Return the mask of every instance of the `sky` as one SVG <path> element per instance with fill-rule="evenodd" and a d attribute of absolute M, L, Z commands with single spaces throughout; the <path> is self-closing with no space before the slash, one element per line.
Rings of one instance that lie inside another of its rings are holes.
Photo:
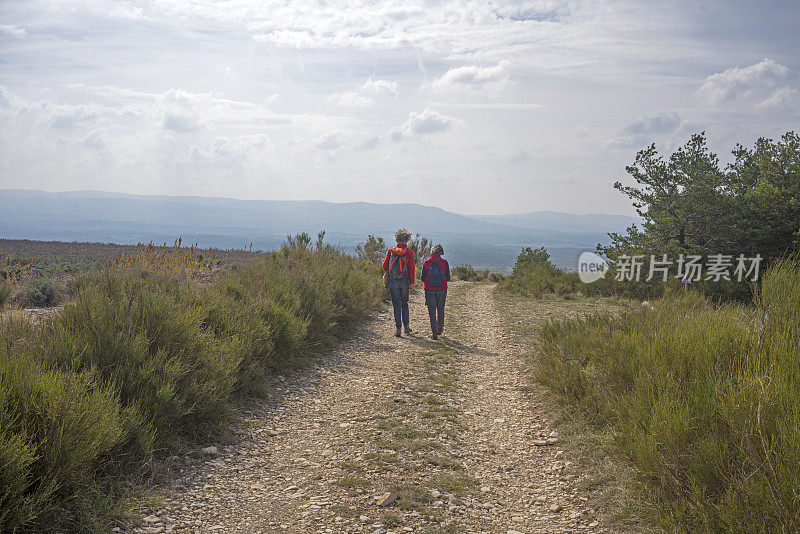
<path fill-rule="evenodd" d="M 592 0 L 499 2 L 479 0 L 448 1 L 270 0 L 0 0 L 0 189 L 97 190 L 142 194 L 222 196 L 237 198 L 421 203 L 471 215 L 549 211 L 634 214 L 629 200 L 611 187 L 615 181 L 631 182 L 624 168 L 634 161 L 636 151 L 652 143 L 665 155 L 685 143 L 692 133 L 706 131 L 710 145 L 725 163 L 732 147 L 800 128 L 800 3 L 796 1 L 618 1 Z"/>

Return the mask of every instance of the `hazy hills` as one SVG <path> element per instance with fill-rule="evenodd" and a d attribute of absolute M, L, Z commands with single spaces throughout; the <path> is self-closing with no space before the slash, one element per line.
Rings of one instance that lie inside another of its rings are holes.
<path fill-rule="evenodd" d="M 313 234 L 324 229 L 328 240 L 350 249 L 371 234 L 390 238 L 396 228 L 403 226 L 444 243 L 452 263 L 470 263 L 475 266 L 501 268 L 510 265 L 521 246 L 546 246 L 559 264 L 570 266 L 581 250 L 593 249 L 598 242 L 606 242 L 608 231 L 621 231 L 634 222 L 634 218 L 612 215 L 578 215 L 556 212 L 536 212 L 527 214 L 471 217 L 417 204 L 332 203 L 319 201 L 240 200 L 224 198 L 131 195 L 91 191 L 54 193 L 26 190 L 0 190 L 0 236 L 10 238 L 128 243 L 173 241 L 180 235 L 184 241 L 222 248 L 248 248 L 271 249 L 277 247 L 287 234 L 307 231 Z"/>

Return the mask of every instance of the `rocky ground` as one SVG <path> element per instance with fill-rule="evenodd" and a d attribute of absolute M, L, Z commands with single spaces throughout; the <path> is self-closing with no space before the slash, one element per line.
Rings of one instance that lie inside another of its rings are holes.
<path fill-rule="evenodd" d="M 431 340 L 421 291 L 412 294 L 411 309 L 414 334 L 395 339 L 391 310 L 383 313 L 351 341 L 340 346 L 336 352 L 319 359 L 315 367 L 290 378 L 277 378 L 271 399 L 252 404 L 228 443 L 213 443 L 196 455 L 173 459 L 175 478 L 163 488 L 162 508 L 148 512 L 135 532 L 305 532 L 314 533 L 365 532 L 369 533 L 436 532 L 468 533 L 601 532 L 608 530 L 590 495 L 580 491 L 582 472 L 561 448 L 558 434 L 550 425 L 547 411 L 530 389 L 531 380 L 514 344 L 507 339 L 490 284 L 454 283 L 449 290 L 445 334 L 437 341 Z"/>

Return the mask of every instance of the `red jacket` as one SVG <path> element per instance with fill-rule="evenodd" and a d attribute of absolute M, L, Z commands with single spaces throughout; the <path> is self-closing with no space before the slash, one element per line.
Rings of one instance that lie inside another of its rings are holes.
<path fill-rule="evenodd" d="M 422 280 L 424 283 L 424 290 L 438 290 L 447 289 L 447 283 L 450 279 L 450 272 L 448 263 L 438 254 L 433 253 L 423 264 Z M 441 267 L 444 274 L 444 285 L 440 286 L 432 286 L 428 284 L 428 275 L 429 271 L 432 267 L 437 268 Z M 433 266 L 431 262 L 438 263 L 439 267 Z"/>
<path fill-rule="evenodd" d="M 386 254 L 385 258 L 382 265 L 384 271 L 388 271 L 390 267 L 389 263 L 391 254 L 393 252 L 399 256 L 406 255 L 406 262 L 410 280 L 410 284 L 413 285 L 415 278 L 415 260 L 413 250 L 409 249 L 405 243 L 399 243 L 394 247 L 389 249 Z"/>

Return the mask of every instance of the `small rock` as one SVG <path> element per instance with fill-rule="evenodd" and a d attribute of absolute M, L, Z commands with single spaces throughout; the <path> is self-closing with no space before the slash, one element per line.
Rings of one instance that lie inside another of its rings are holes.
<path fill-rule="evenodd" d="M 359 517 L 359 521 L 362 523 L 370 523 L 371 521 L 371 520 L 368 516 L 364 515 L 362 515 Z"/>
<path fill-rule="evenodd" d="M 555 513 L 556 513 L 562 510 L 562 506 L 558 504 L 552 504 L 549 508 L 550 512 Z"/>
<path fill-rule="evenodd" d="M 431 493 L 431 497 L 435 500 L 440 498 L 438 497 L 441 497 L 441 492 L 437 490 L 433 490 Z"/>
<path fill-rule="evenodd" d="M 160 521 L 160 520 L 157 516 L 153 515 L 150 515 L 144 518 L 144 520 L 145 523 L 156 523 Z"/>
<path fill-rule="evenodd" d="M 481 487 L 481 492 L 483 493 L 487 493 L 491 491 L 491 488 L 488 486 L 485 486 Z"/>
<path fill-rule="evenodd" d="M 398 497 L 395 493 L 391 492 L 387 492 L 381 496 L 378 500 L 377 505 L 382 507 L 386 507 L 391 505 L 395 503 L 398 499 Z"/>
<path fill-rule="evenodd" d="M 218 448 L 215 446 L 210 446 L 202 449 L 202 452 L 207 455 L 215 456 L 218 455 Z"/>

